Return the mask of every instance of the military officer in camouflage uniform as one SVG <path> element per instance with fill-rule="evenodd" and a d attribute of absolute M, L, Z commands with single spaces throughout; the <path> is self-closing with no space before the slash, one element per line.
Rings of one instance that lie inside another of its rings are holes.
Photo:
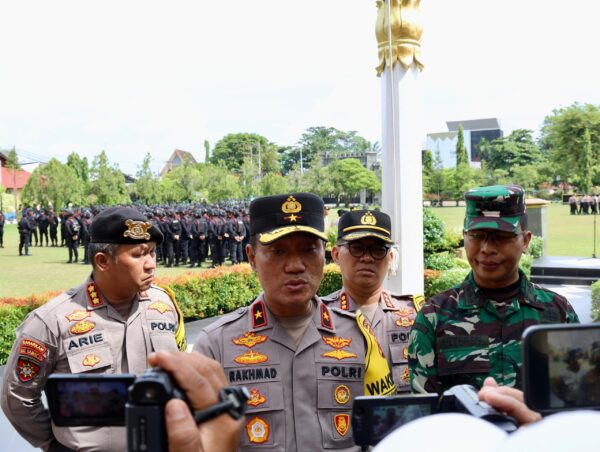
<path fill-rule="evenodd" d="M 364 394 L 369 372 L 365 367 L 365 341 L 355 313 L 328 307 L 315 295 L 323 276 L 325 240 L 322 199 L 312 194 L 297 193 L 256 198 L 250 206 L 250 227 L 251 241 L 246 250 L 251 264 L 257 274 L 264 292 L 248 307 L 225 316 L 202 331 L 193 349 L 222 363 L 229 385 L 246 385 L 251 393 L 239 450 L 266 451 L 314 451 L 328 449 L 359 450 L 354 445 L 349 422 L 353 397 Z M 387 363 L 375 345 L 376 352 L 386 369 L 385 376 L 368 387 L 383 393 L 395 392 Z M 370 344 L 378 344 L 373 335 Z"/>
<path fill-rule="evenodd" d="M 521 335 L 528 326 L 547 323 L 578 323 L 578 318 L 569 302 L 560 295 L 531 283 L 518 267 L 522 253 L 526 252 L 532 235 L 528 228 L 523 188 L 515 185 L 474 188 L 466 193 L 466 214 L 464 222 L 464 241 L 466 254 L 472 270 L 462 283 L 429 299 L 418 314 L 411 332 L 409 348 L 409 362 L 412 388 L 419 392 L 440 392 L 456 384 L 468 383 L 480 388 L 485 378 L 491 375 L 499 385 L 521 387 Z"/>
<path fill-rule="evenodd" d="M 163 241 L 162 233 L 134 209 L 118 207 L 105 210 L 95 218 L 90 228 L 91 239 L 89 249 L 93 267 L 92 274 L 83 284 L 60 295 L 29 314 L 20 327 L 5 370 L 1 398 L 1 406 L 6 416 L 18 432 L 34 446 L 53 451 L 77 450 L 82 451 L 126 451 L 125 427 L 57 427 L 51 424 L 49 414 L 40 397 L 49 374 L 56 373 L 88 374 L 93 373 L 141 373 L 148 367 L 147 355 L 153 351 L 186 349 L 181 315 L 176 304 L 167 291 L 152 285 L 156 266 L 155 247 Z"/>
<path fill-rule="evenodd" d="M 423 296 L 399 295 L 390 293 L 383 288 L 384 280 L 390 270 L 393 260 L 391 221 L 388 215 L 379 211 L 357 210 L 345 213 L 339 220 L 337 244 L 332 248 L 332 257 L 340 267 L 343 283 L 342 289 L 322 298 L 324 302 L 345 311 L 355 312 L 358 308 L 363 312 L 374 330 L 388 360 L 398 392 L 410 392 L 410 379 L 408 365 L 408 342 L 410 330 L 419 307 L 423 301 Z"/>

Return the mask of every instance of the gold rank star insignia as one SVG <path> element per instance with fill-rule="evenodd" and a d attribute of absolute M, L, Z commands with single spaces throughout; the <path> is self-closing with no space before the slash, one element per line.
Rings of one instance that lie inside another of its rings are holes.
<path fill-rule="evenodd" d="M 297 216 L 293 214 L 288 217 L 290 221 L 291 222 L 295 222 L 297 220 Z"/>
<path fill-rule="evenodd" d="M 252 318 L 253 328 L 263 327 L 267 325 L 267 322 L 264 303 L 261 299 L 253 304 L 251 309 L 252 313 Z"/>

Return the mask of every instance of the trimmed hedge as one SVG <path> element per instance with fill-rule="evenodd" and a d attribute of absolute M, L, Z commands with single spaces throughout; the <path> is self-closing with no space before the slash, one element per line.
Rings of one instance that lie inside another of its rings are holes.
<path fill-rule="evenodd" d="M 600 281 L 597 281 L 591 285 L 591 316 L 593 322 L 600 322 Z"/>

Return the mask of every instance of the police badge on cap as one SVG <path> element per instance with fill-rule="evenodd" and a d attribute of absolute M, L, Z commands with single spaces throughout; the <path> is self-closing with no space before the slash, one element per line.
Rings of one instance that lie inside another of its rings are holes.
<path fill-rule="evenodd" d="M 250 234 L 257 237 L 259 242 L 263 244 L 269 244 L 289 234 L 296 232 L 304 232 L 314 235 L 323 240 L 327 240 L 324 230 L 324 204 L 321 198 L 315 195 L 307 193 L 294 193 L 280 195 L 268 196 L 255 199 L 250 205 Z"/>
<path fill-rule="evenodd" d="M 147 218 L 135 209 L 124 207 L 113 207 L 103 211 L 95 217 L 90 226 L 90 243 L 134 244 L 145 243 L 152 241 L 156 242 L 157 246 L 161 244 L 163 240 L 163 235 L 160 230 L 147 220 Z"/>
<path fill-rule="evenodd" d="M 362 210 L 356 210 L 345 213 L 340 219 L 338 225 L 338 240 L 344 240 L 348 241 L 355 240 L 367 237 L 375 237 L 387 243 L 393 243 L 391 236 L 391 220 L 388 215 L 380 211 Z"/>

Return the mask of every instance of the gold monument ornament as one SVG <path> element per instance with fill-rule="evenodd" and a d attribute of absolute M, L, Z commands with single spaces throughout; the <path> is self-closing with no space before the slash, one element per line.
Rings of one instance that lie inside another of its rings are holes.
<path fill-rule="evenodd" d="M 421 20 L 420 0 L 375 0 L 378 11 L 376 25 L 376 35 L 378 46 L 379 64 L 376 69 L 379 77 L 386 67 L 393 67 L 395 62 L 399 61 L 403 68 L 408 69 L 414 62 L 420 71 L 424 68 L 420 55 L 421 39 L 423 28 Z"/>

